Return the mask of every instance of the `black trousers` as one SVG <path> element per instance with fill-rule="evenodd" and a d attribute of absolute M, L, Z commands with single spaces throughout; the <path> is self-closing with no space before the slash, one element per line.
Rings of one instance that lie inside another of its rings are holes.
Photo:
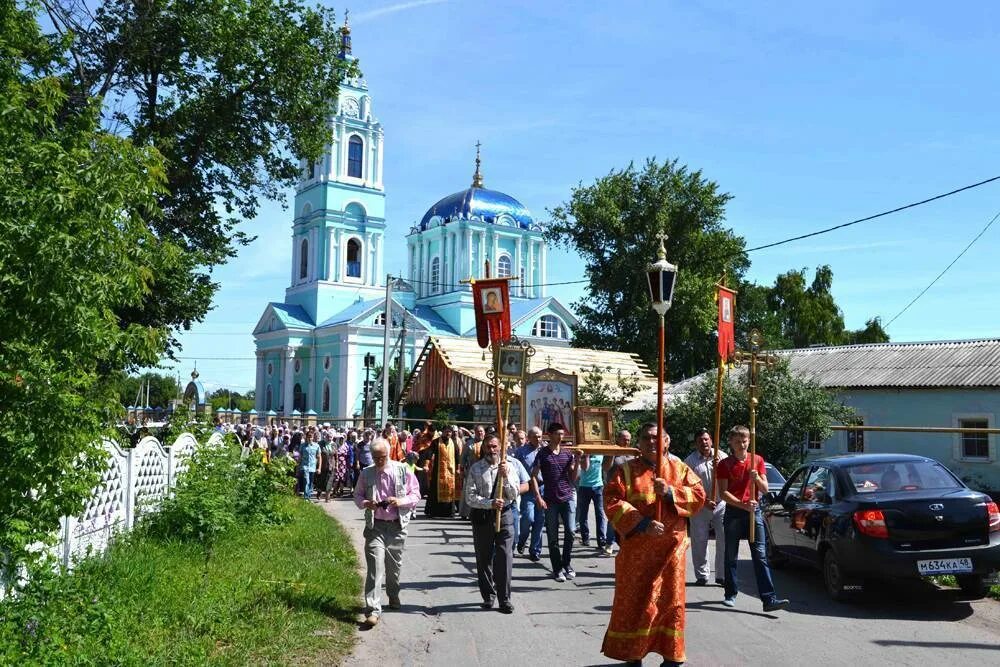
<path fill-rule="evenodd" d="M 497 598 L 501 604 L 509 602 L 511 586 L 513 537 L 514 535 L 513 512 L 509 509 L 501 513 L 500 532 L 495 532 L 495 514 L 490 511 L 490 521 L 485 524 L 473 524 L 473 533 L 479 588 L 484 601 L 492 601 Z"/>

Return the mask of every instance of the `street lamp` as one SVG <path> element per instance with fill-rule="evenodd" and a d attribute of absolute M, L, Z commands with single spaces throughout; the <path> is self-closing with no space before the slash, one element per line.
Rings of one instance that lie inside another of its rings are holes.
<path fill-rule="evenodd" d="M 661 232 L 658 236 L 660 243 L 657 261 L 648 266 L 646 272 L 649 290 L 653 308 L 659 316 L 658 349 L 657 417 L 657 432 L 658 442 L 656 456 L 656 477 L 663 474 L 663 444 L 665 440 L 663 393 L 665 357 L 665 315 L 672 303 L 677 267 L 666 260 L 665 242 L 668 236 Z M 658 519 L 662 520 L 662 503 L 658 503 Z"/>

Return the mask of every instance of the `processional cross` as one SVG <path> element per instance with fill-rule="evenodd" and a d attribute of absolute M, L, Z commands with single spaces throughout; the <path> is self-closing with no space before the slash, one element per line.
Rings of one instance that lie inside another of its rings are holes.
<path fill-rule="evenodd" d="M 737 351 L 733 356 L 733 360 L 736 365 L 746 365 L 748 370 L 750 419 L 749 427 L 750 435 L 750 471 L 756 469 L 756 412 L 759 404 L 760 390 L 758 382 L 760 369 L 770 367 L 777 363 L 778 357 L 763 350 L 764 339 L 762 333 L 757 329 L 751 329 L 749 337 L 749 351 Z M 755 530 L 756 518 L 755 514 L 751 514 L 749 528 L 749 539 L 752 544 L 755 540 Z M 756 501 L 758 497 L 757 484 L 753 484 L 752 498 Z"/>

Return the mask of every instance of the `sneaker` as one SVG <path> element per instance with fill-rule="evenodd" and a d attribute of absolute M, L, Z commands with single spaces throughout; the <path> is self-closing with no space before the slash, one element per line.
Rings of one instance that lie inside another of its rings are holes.
<path fill-rule="evenodd" d="M 523 555 L 525 550 L 525 545 L 521 544 L 520 544 L 516 546 L 516 551 L 519 555 Z"/>
<path fill-rule="evenodd" d="M 566 581 L 566 577 L 562 571 L 555 573 L 554 576 L 555 581 L 559 582 L 561 583 Z"/>
<path fill-rule="evenodd" d="M 564 569 L 564 571 L 566 579 L 571 580 L 575 579 L 576 574 L 574 570 L 570 567 L 568 567 Z"/>
<path fill-rule="evenodd" d="M 771 612 L 779 610 L 785 607 L 789 604 L 789 599 L 784 599 L 775 598 L 763 604 L 763 608 L 764 612 Z"/>
<path fill-rule="evenodd" d="M 601 555 L 605 557 L 614 557 L 614 552 L 611 546 L 605 546 L 601 551 Z"/>
<path fill-rule="evenodd" d="M 735 597 L 725 597 L 723 601 L 723 605 L 729 608 L 731 608 L 735 607 Z"/>

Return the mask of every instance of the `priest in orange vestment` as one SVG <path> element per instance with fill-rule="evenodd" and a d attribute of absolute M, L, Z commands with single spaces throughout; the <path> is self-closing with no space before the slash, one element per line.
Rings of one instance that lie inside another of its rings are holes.
<path fill-rule="evenodd" d="M 663 476 L 654 476 L 657 441 L 657 425 L 650 423 L 641 427 L 639 443 L 641 455 L 612 470 L 604 491 L 604 500 L 607 516 L 621 539 L 621 549 L 616 558 L 615 591 L 610 621 L 602 646 L 602 653 L 610 658 L 637 664 L 649 653 L 659 653 L 663 658 L 663 665 L 681 665 L 685 660 L 684 628 L 685 624 L 685 571 L 688 540 L 685 520 L 700 510 L 707 496 L 698 476 L 679 459 L 665 455 Z M 657 504 L 663 504 L 662 522 L 657 520 Z M 663 446 L 669 447 L 669 435 Z"/>

